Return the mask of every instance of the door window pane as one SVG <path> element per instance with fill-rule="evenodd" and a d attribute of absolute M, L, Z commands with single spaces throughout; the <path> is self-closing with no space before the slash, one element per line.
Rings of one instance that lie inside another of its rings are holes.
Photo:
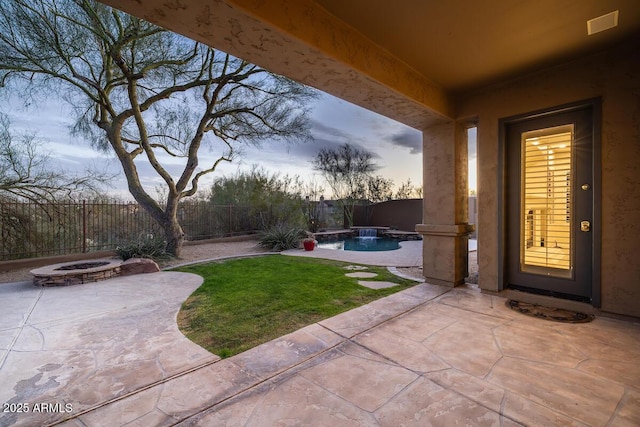
<path fill-rule="evenodd" d="M 555 127 L 522 133 L 522 181 L 521 198 L 520 267 L 523 272 L 561 277 L 571 277 L 573 266 L 572 256 L 573 252 L 572 219 L 572 167 L 573 125 Z"/>

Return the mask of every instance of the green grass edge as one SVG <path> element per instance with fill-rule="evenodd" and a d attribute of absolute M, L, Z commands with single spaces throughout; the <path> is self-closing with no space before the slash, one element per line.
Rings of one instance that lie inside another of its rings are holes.
<path fill-rule="evenodd" d="M 419 284 L 418 282 L 396 276 L 383 267 L 314 258 L 279 255 L 258 256 L 233 258 L 187 265 L 170 269 L 176 271 L 197 274 L 204 278 L 202 285 L 192 293 L 182 305 L 177 318 L 180 331 L 193 342 L 222 358 L 227 358 L 302 328 Z M 376 273 L 377 277 L 364 279 L 368 281 L 388 281 L 399 284 L 395 287 L 376 290 L 359 285 L 358 279 L 345 276 L 350 271 L 343 268 L 349 265 L 357 265 L 367 267 L 365 271 Z"/>

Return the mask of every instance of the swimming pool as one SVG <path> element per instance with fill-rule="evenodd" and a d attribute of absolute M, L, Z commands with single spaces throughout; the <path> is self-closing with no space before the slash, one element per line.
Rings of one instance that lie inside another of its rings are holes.
<path fill-rule="evenodd" d="M 343 240 L 319 243 L 317 247 L 320 248 L 337 250 L 358 251 L 387 251 L 399 249 L 399 245 L 400 241 L 393 239 L 382 237 L 354 237 Z"/>

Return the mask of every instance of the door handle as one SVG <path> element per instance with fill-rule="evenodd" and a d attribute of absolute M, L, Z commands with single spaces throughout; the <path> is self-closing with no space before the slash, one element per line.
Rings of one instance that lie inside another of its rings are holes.
<path fill-rule="evenodd" d="M 589 232 L 590 230 L 590 225 L 591 225 L 589 221 L 581 221 L 580 226 L 581 231 L 584 232 Z"/>

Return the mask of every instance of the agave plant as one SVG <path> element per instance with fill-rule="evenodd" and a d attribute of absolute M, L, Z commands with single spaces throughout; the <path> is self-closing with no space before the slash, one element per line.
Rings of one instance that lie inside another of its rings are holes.
<path fill-rule="evenodd" d="M 264 231 L 260 234 L 259 245 L 262 247 L 276 251 L 281 251 L 298 247 L 301 239 L 303 239 L 306 235 L 305 231 L 300 228 L 292 227 L 283 224 L 279 224 Z"/>

